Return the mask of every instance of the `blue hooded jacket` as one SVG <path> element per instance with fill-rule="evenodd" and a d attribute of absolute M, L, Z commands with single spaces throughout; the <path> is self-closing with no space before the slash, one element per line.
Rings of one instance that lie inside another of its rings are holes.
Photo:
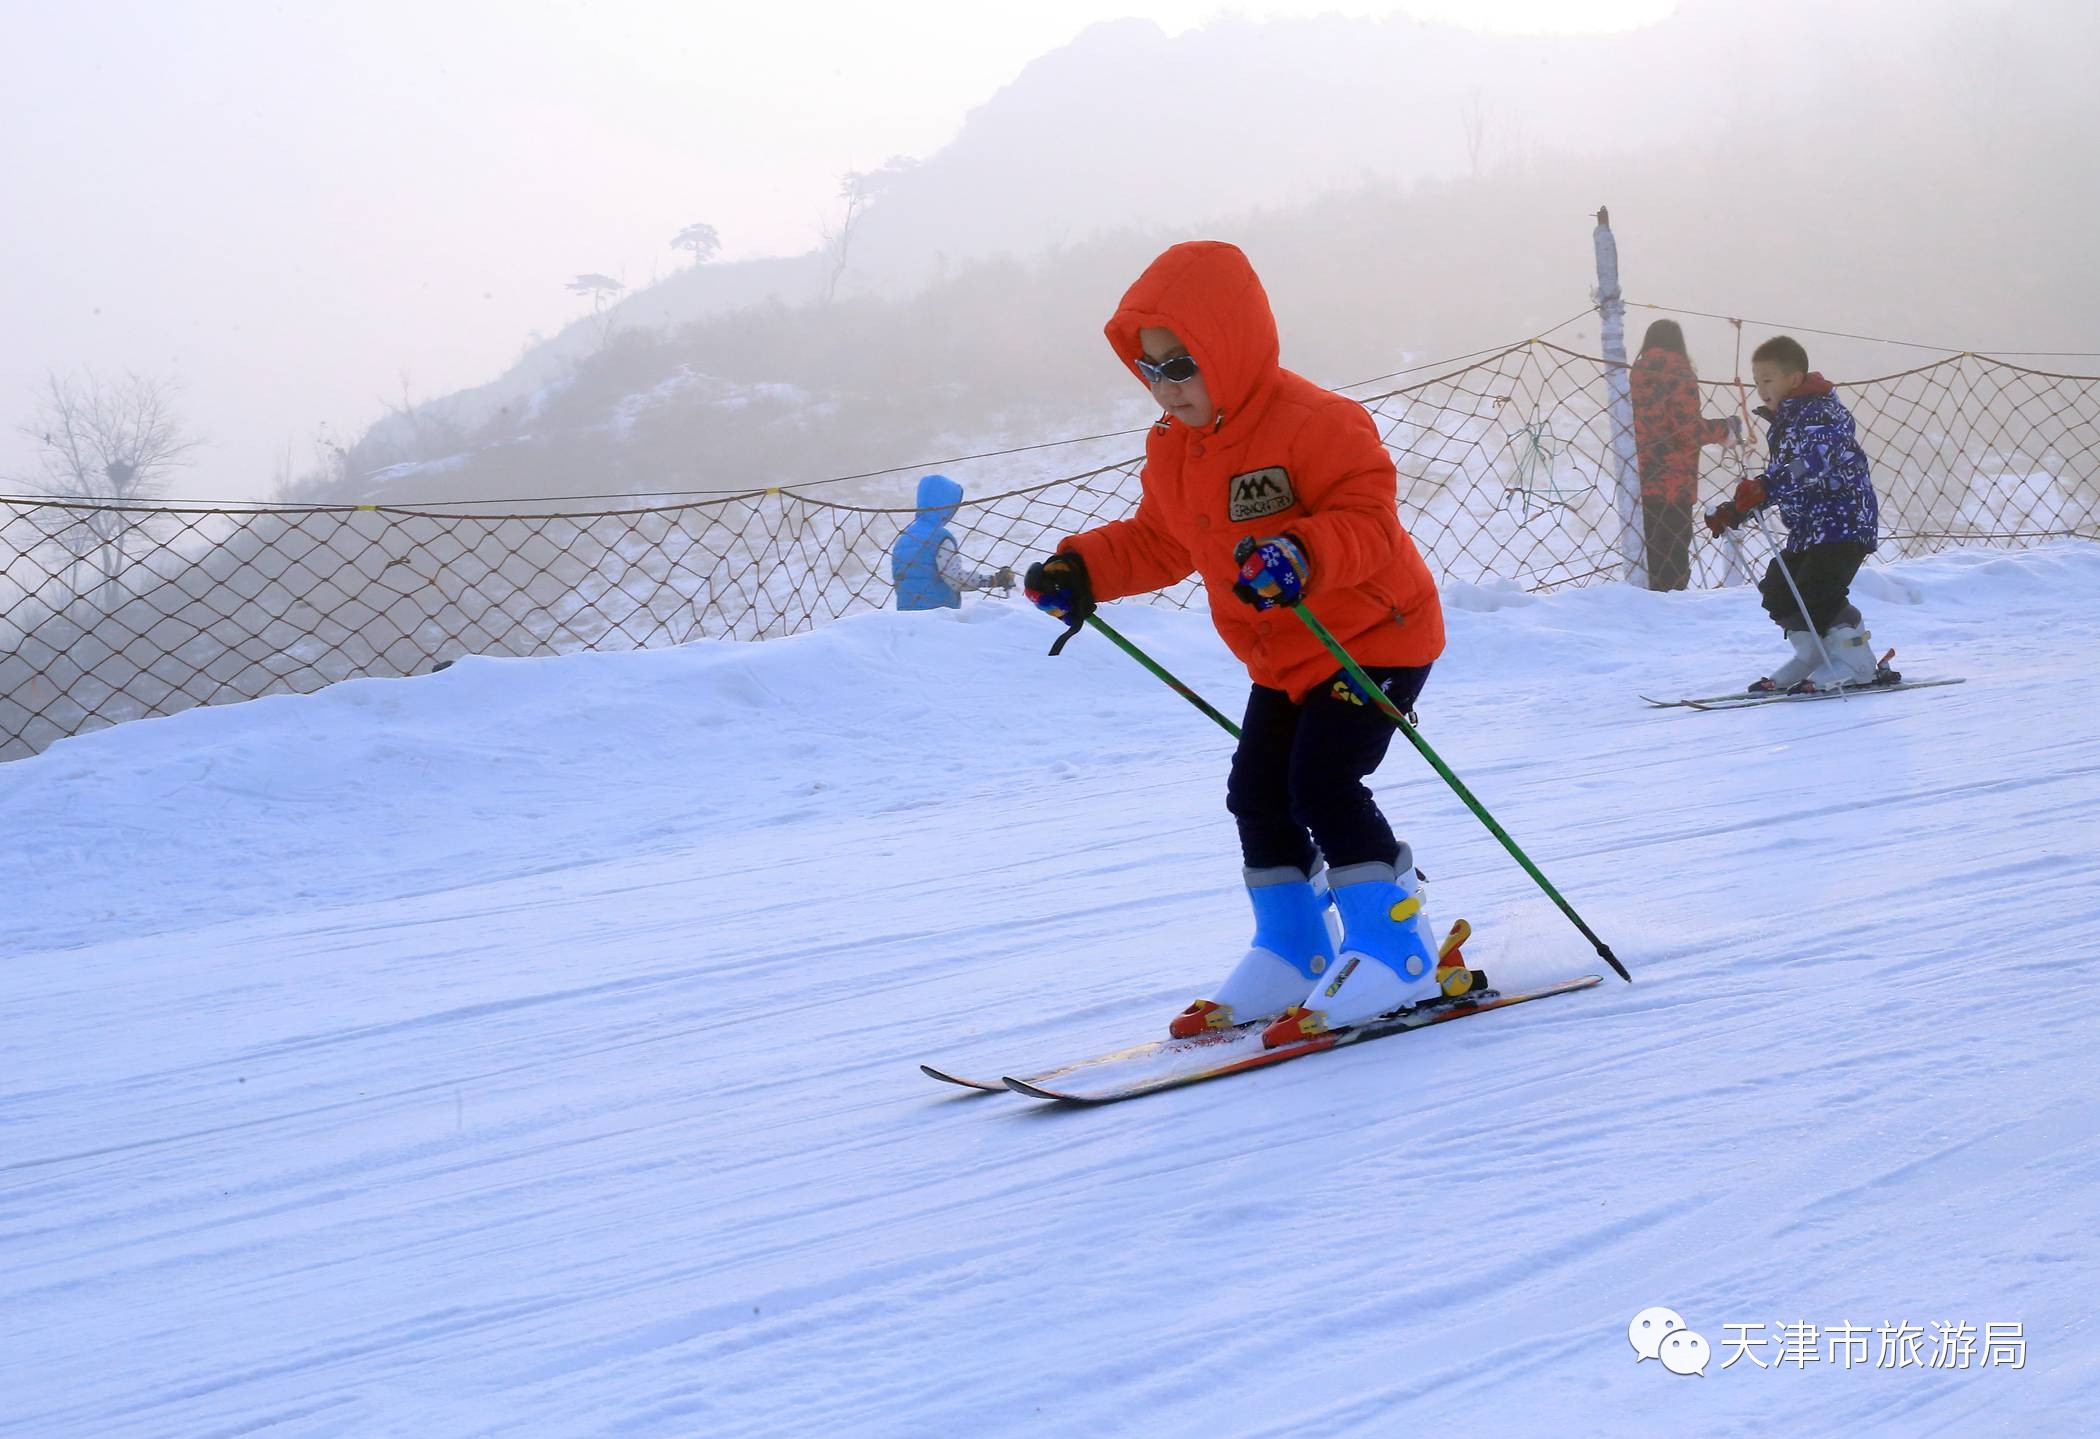
<path fill-rule="evenodd" d="M 962 486 L 945 476 L 931 473 L 920 478 L 917 493 L 917 514 L 900 536 L 892 553 L 892 573 L 900 612 L 961 607 L 961 593 L 941 576 L 937 565 L 942 544 L 954 542 L 946 526 L 952 520 L 963 497 Z"/>
<path fill-rule="evenodd" d="M 1796 554 L 1815 545 L 1842 542 L 1863 544 L 1870 552 L 1878 545 L 1878 505 L 1867 458 L 1857 440 L 1854 420 L 1821 374 L 1812 374 L 1776 408 L 1762 407 L 1756 413 L 1768 421 L 1770 459 L 1763 475 L 1768 501 L 1776 506 L 1788 533 L 1784 549 Z"/>

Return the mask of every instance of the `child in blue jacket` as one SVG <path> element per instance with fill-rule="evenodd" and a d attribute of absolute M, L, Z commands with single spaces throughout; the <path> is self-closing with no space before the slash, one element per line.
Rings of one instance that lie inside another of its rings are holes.
<path fill-rule="evenodd" d="M 927 474 L 918 483 L 916 515 L 901 534 L 892 552 L 892 571 L 899 611 L 960 608 L 962 591 L 1012 587 L 1014 578 L 1010 567 L 983 573 L 964 566 L 956 542 L 946 527 L 954 517 L 964 495 L 961 485 L 944 475 Z"/>
<path fill-rule="evenodd" d="M 1895 673 L 1876 661 L 1862 617 L 1849 600 L 1849 587 L 1863 562 L 1878 544 L 1878 504 L 1866 455 L 1857 441 L 1854 420 L 1823 375 L 1809 370 L 1805 349 L 1789 336 L 1775 336 L 1753 352 L 1753 376 L 1762 404 L 1756 414 L 1768 422 L 1770 459 L 1762 475 L 1743 479 L 1731 500 L 1706 513 L 1706 525 L 1716 537 L 1768 506 L 1776 508 L 1788 535 L 1758 584 L 1764 608 L 1791 642 L 1794 654 L 1776 669 L 1748 686 L 1748 691 L 1808 693 L 1826 689 L 1896 681 Z"/>

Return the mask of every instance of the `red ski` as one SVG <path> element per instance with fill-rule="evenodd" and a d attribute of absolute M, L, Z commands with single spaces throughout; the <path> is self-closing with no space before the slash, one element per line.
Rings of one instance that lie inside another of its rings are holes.
<path fill-rule="evenodd" d="M 1261 1048 L 1261 1023 L 1250 1023 L 1183 1040 L 1160 1040 L 1069 1063 L 1031 1075 L 1005 1077 L 1000 1085 L 962 1077 L 922 1064 L 921 1069 L 932 1078 L 988 1092 L 1003 1088 L 1040 1100 L 1089 1105 L 1111 1103 L 1237 1074 L 1522 1003 L 1591 988 L 1601 983 L 1601 976 L 1590 975 L 1514 994 L 1485 989 L 1454 999 L 1433 1001 L 1372 1021 L 1269 1050 Z"/>

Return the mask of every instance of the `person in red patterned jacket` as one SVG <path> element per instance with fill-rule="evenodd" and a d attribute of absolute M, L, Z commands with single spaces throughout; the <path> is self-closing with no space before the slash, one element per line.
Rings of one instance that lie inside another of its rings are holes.
<path fill-rule="evenodd" d="M 1741 440 L 1742 430 L 1739 417 L 1707 418 L 1702 413 L 1697 382 L 1680 326 L 1672 320 L 1657 320 L 1647 329 L 1639 355 L 1631 367 L 1631 396 L 1641 487 L 1648 588 L 1659 591 L 1687 588 L 1700 447 Z"/>

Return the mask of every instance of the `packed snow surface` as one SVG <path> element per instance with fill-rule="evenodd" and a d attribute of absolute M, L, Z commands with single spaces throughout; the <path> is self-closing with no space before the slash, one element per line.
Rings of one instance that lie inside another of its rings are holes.
<path fill-rule="evenodd" d="M 2090 1434 L 2100 1395 L 2100 1060 L 2100 823 L 2100 547 L 1954 554 L 1869 571 L 1855 596 L 1902 669 L 1964 686 L 1722 713 L 1645 709 L 1635 697 L 1737 687 L 1785 652 L 1749 592 L 1448 590 L 1451 646 L 1422 699 L 1423 732 L 1635 973 L 1593 990 L 1108 1109 L 1067 1109 L 933 1084 L 920 1060 L 996 1077 L 1150 1037 L 1237 958 L 1248 924 L 1223 788 L 1228 738 L 1096 634 L 1047 659 L 1054 626 L 1015 600 L 926 615 L 867 614 L 791 640 L 458 666 L 121 726 L 0 768 L 0 1435 L 54 1436 L 1701 1434 Z M 1433 916 L 1474 922 L 1470 959 L 1507 988 L 1599 970 L 1599 958 L 1411 749 L 1397 742 L 1375 786 L 1430 877 Z M 1237 712 L 1246 680 L 1199 614 L 1123 604 L 1113 622 L 1221 708 Z M 1636 1359 L 1628 1321 L 1666 1305 L 1712 1348 L 1703 1377 Z M 1924 1332 L 1910 1355 L 1875 1330 Z"/>

